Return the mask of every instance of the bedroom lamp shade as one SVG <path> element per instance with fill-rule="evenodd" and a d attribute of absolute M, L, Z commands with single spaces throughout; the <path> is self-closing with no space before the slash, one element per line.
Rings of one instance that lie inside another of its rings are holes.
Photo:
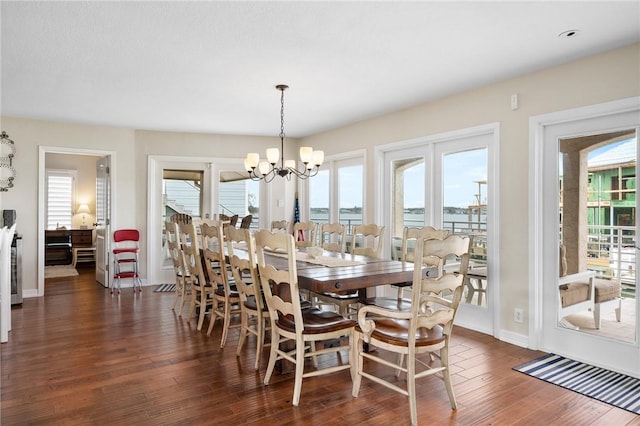
<path fill-rule="evenodd" d="M 85 222 L 86 216 L 86 214 L 90 214 L 90 210 L 87 204 L 80 204 L 76 212 L 78 214 L 82 214 L 82 224 L 80 228 L 83 229 L 87 229 L 87 226 Z"/>

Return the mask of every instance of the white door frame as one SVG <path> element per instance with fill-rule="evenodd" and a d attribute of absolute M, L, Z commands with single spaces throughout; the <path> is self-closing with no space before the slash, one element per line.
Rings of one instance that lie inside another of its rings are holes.
<path fill-rule="evenodd" d="M 158 214 L 162 205 L 162 171 L 166 168 L 204 170 L 203 181 L 209 189 L 203 188 L 203 214 L 217 212 L 219 188 L 219 175 L 221 171 L 234 169 L 243 170 L 243 159 L 200 157 L 185 157 L 150 155 L 148 159 L 147 208 L 147 283 L 154 284 L 172 282 L 175 278 L 172 264 L 165 267 L 162 264 L 161 242 L 163 225 Z M 271 196 L 270 187 L 261 182 L 259 206 L 261 212 L 268 212 L 268 205 L 267 201 Z M 261 225 L 268 219 L 261 214 L 260 217 Z"/>
<path fill-rule="evenodd" d="M 544 313 L 550 309 L 544 305 L 551 303 L 557 309 L 557 298 L 548 297 L 550 288 L 542 284 L 557 286 L 558 270 L 557 199 L 558 195 L 557 172 L 557 141 L 548 136 L 555 129 L 567 129 L 575 135 L 597 132 L 605 133 L 613 129 L 626 128 L 638 128 L 640 121 L 640 96 L 538 116 L 530 117 L 529 178 L 529 203 L 530 207 L 529 224 L 529 348 L 556 353 L 636 377 L 640 376 L 640 327 L 636 326 L 636 338 L 633 344 L 603 338 L 560 328 L 557 324 L 557 316 L 554 320 Z"/>
<path fill-rule="evenodd" d="M 453 148 L 458 148 L 463 140 L 489 135 L 489 143 L 485 145 L 487 149 L 487 181 L 489 181 L 487 198 L 488 208 L 487 225 L 488 273 L 494 286 L 494 291 L 487 291 L 487 308 L 480 308 L 462 303 L 456 317 L 456 324 L 500 338 L 500 294 L 499 285 L 500 281 L 499 236 L 499 207 L 500 203 L 499 190 L 499 156 L 500 126 L 498 122 L 489 124 L 383 145 L 375 148 L 376 170 L 375 193 L 384 195 L 377 198 L 376 212 L 383 217 L 380 222 L 391 228 L 391 217 L 386 204 L 390 204 L 390 190 L 385 173 L 385 154 L 394 151 L 416 148 L 417 155 L 426 155 L 425 191 L 434 195 L 435 187 L 441 180 L 437 175 L 440 166 L 436 166 L 436 155 L 449 145 Z M 442 213 L 436 211 L 440 206 L 425 206 L 425 221 L 431 219 L 437 222 L 442 220 Z"/>
<path fill-rule="evenodd" d="M 111 194 L 111 209 L 110 214 L 112 225 L 116 222 L 115 192 L 117 187 L 116 184 L 116 151 L 111 151 L 71 148 L 63 147 L 43 146 L 39 146 L 38 153 L 38 221 L 37 248 L 37 296 L 44 296 L 44 280 L 45 240 L 44 236 L 46 227 L 45 222 L 45 213 L 46 207 L 45 203 L 46 185 L 46 154 L 51 153 L 74 155 L 89 155 L 102 157 L 106 156 L 110 156 L 111 162 L 111 167 L 110 184 L 112 189 Z"/>

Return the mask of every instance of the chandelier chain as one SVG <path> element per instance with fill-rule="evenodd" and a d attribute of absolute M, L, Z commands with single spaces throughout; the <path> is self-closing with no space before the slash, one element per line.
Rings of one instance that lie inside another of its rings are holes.
<path fill-rule="evenodd" d="M 281 92 L 281 109 L 280 113 L 281 117 L 281 123 L 280 138 L 284 140 L 285 135 L 284 130 L 284 89 L 282 89 Z"/>

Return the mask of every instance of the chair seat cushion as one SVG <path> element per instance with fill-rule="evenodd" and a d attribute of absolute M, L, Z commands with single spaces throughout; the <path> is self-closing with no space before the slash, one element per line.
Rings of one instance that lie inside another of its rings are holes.
<path fill-rule="evenodd" d="M 614 299 L 621 296 L 621 285 L 618 280 L 596 279 L 594 280 L 595 294 L 595 303 L 599 303 Z"/>
<path fill-rule="evenodd" d="M 403 346 L 407 346 L 408 336 L 409 320 L 386 318 L 371 318 L 375 323 L 375 328 L 371 337 L 388 344 Z M 438 344 L 444 341 L 443 326 L 437 325 L 431 329 L 421 328 L 416 329 L 416 346 L 430 346 Z M 362 332 L 359 326 L 356 326 L 356 331 Z"/>
<path fill-rule="evenodd" d="M 562 286 L 559 288 L 562 307 L 567 307 L 586 300 L 589 299 L 589 285 L 586 283 L 577 282 L 573 282 Z"/>
<path fill-rule="evenodd" d="M 352 328 L 356 325 L 355 321 L 349 320 L 334 312 L 321 310 L 316 308 L 302 309 L 302 314 L 304 326 L 303 334 L 320 334 L 335 331 Z M 283 330 L 294 333 L 295 331 L 295 324 L 293 316 L 289 315 L 279 317 L 275 324 Z"/>
<path fill-rule="evenodd" d="M 560 291 L 562 306 L 565 307 L 584 301 L 588 298 L 588 282 L 574 282 L 560 287 Z M 594 301 L 596 303 L 600 303 L 620 297 L 621 293 L 621 285 L 619 280 L 598 279 L 594 279 L 595 294 Z"/>
<path fill-rule="evenodd" d="M 258 307 L 257 308 L 256 300 L 254 295 L 251 295 L 247 297 L 247 301 L 243 304 L 249 309 L 255 311 L 257 311 Z M 263 312 L 269 311 L 268 310 L 264 296 L 262 299 Z"/>
<path fill-rule="evenodd" d="M 115 254 L 119 254 L 126 253 L 136 254 L 140 251 L 139 250 L 138 248 L 117 248 L 113 250 L 114 255 Z"/>
<path fill-rule="evenodd" d="M 224 297 L 225 296 L 225 292 L 224 287 L 220 286 L 218 286 L 215 291 L 216 296 L 220 296 Z M 239 293 L 233 289 L 232 289 L 229 295 L 230 298 L 239 298 Z"/>

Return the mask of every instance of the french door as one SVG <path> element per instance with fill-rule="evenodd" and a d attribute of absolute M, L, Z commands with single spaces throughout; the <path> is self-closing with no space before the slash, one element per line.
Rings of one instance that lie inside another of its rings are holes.
<path fill-rule="evenodd" d="M 179 158 L 159 156 L 151 156 L 149 160 L 148 193 L 148 228 L 154 232 L 148 232 L 148 281 L 152 283 L 171 283 L 175 278 L 173 268 L 167 254 L 164 242 L 164 222 L 175 212 L 189 214 L 193 219 L 193 223 L 199 226 L 201 221 L 214 218 L 221 213 L 229 215 L 237 214 L 242 217 L 252 213 L 254 229 L 262 221 L 261 217 L 267 209 L 266 204 L 267 199 L 261 186 L 246 179 L 246 171 L 243 170 L 242 161 L 184 157 Z"/>
<path fill-rule="evenodd" d="M 97 161 L 96 166 L 96 220 L 94 224 L 96 236 L 96 260 L 95 275 L 96 281 L 105 287 L 109 287 L 110 273 L 109 274 L 110 250 L 111 220 L 110 216 L 111 208 L 111 179 L 110 175 L 111 163 L 111 156 L 104 156 Z"/>
<path fill-rule="evenodd" d="M 472 285 L 466 286 L 465 293 L 456 321 L 460 325 L 493 335 L 500 329 L 495 325 L 499 296 L 496 286 L 498 270 L 497 230 L 495 226 L 497 211 L 497 196 L 494 184 L 497 180 L 497 126 L 490 125 L 426 138 L 422 141 L 396 145 L 383 149 L 383 185 L 384 201 L 380 207 L 391 239 L 390 252 L 391 257 L 397 257 L 404 227 L 432 226 L 448 230 L 453 234 L 462 234 L 471 237 L 472 266 L 487 269 L 487 279 L 474 281 Z"/>
<path fill-rule="evenodd" d="M 532 118 L 532 126 L 539 135 L 534 144 L 539 154 L 534 182 L 541 189 L 535 192 L 540 196 L 532 203 L 534 219 L 540 218 L 531 230 L 533 247 L 533 272 L 531 288 L 532 300 L 542 320 L 533 320 L 530 336 L 541 336 L 538 348 L 640 378 L 639 315 L 636 276 L 635 272 L 639 266 L 637 233 L 639 201 L 635 190 L 638 173 L 638 135 L 640 116 L 637 102 L 621 101 Z M 622 323 L 616 323 L 614 310 L 605 309 L 601 312 L 602 324 L 598 333 L 590 322 L 578 329 L 568 327 L 575 317 L 571 316 L 560 322 L 558 316 L 558 278 L 559 274 L 558 249 L 560 242 L 567 248 L 567 259 L 575 271 L 589 269 L 604 277 L 622 281 Z M 628 336 L 615 335 L 621 325 L 629 328 Z"/>

